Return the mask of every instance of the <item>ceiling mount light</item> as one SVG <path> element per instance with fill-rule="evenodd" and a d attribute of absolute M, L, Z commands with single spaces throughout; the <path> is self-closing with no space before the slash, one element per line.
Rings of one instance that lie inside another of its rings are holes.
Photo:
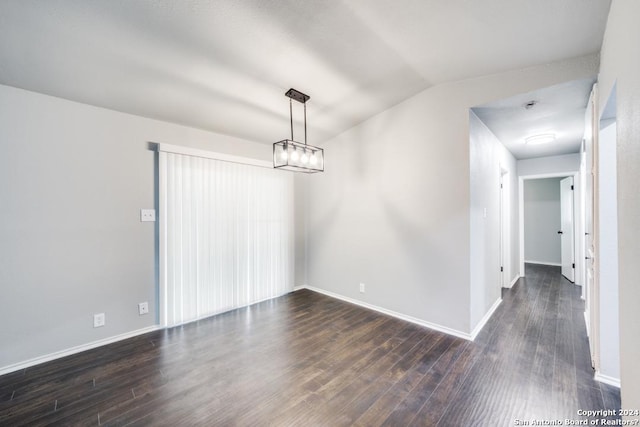
<path fill-rule="evenodd" d="M 306 103 L 311 97 L 292 88 L 284 94 L 290 98 L 290 116 L 291 138 L 280 141 L 273 144 L 273 167 L 298 172 L 312 173 L 324 171 L 324 158 L 323 149 L 307 144 L 306 107 Z M 304 143 L 296 142 L 293 136 L 293 124 L 292 101 L 296 100 L 304 105 Z"/>
<path fill-rule="evenodd" d="M 555 134 L 549 133 L 551 134 L 541 134 L 532 136 L 525 138 L 525 144 L 530 145 L 539 145 L 546 144 L 552 142 L 556 140 Z"/>

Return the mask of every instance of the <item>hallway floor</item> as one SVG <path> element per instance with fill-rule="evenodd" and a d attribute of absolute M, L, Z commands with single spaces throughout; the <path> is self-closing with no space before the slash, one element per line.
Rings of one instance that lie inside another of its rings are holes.
<path fill-rule="evenodd" d="M 581 288 L 572 284 L 561 275 L 559 267 L 527 264 L 525 274 L 512 289 L 503 289 L 503 303 L 473 343 L 483 348 L 483 356 L 470 370 L 455 401 L 446 411 L 460 425 L 489 425 L 492 418 L 499 425 L 513 425 L 514 421 L 583 419 L 578 410 L 620 409 L 620 389 L 594 381 L 584 317 L 584 303 L 580 296 Z M 614 419 L 620 417 L 592 417 Z"/>

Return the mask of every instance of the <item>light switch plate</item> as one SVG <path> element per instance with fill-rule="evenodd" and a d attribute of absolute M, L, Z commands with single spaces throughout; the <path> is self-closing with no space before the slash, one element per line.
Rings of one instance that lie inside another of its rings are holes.
<path fill-rule="evenodd" d="M 141 209 L 140 212 L 140 221 L 143 222 L 154 222 L 156 219 L 155 210 L 153 209 Z"/>

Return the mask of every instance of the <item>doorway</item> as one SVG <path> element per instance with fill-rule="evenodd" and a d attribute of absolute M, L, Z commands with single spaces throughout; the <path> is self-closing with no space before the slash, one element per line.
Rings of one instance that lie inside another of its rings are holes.
<path fill-rule="evenodd" d="M 560 267 L 564 277 L 571 282 L 578 284 L 576 277 L 577 240 L 580 224 L 579 218 L 580 206 L 576 194 L 579 172 L 568 172 L 565 173 L 523 176 L 519 177 L 520 255 L 520 275 L 524 277 L 524 267 L 525 263 L 548 265 Z"/>
<path fill-rule="evenodd" d="M 597 260 L 590 264 L 596 264 L 598 299 L 593 301 L 593 305 L 597 304 L 597 324 L 593 328 L 597 335 L 596 366 L 596 379 L 603 382 L 619 387 L 620 367 L 618 268 L 617 178 L 617 162 L 616 141 L 617 137 L 616 108 L 616 86 L 614 85 L 600 116 L 598 125 L 597 144 L 591 149 L 597 149 L 597 167 L 596 171 L 598 195 L 596 208 L 597 232 L 597 249 L 595 253 Z"/>

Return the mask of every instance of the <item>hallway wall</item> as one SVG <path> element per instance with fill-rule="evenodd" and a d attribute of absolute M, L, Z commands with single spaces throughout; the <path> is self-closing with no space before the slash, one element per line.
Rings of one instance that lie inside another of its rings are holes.
<path fill-rule="evenodd" d="M 505 186 L 506 197 L 512 206 L 517 206 L 517 199 L 514 195 L 514 188 L 517 196 L 517 184 L 516 161 L 514 157 L 471 109 L 469 113 L 470 175 L 470 265 L 472 302 L 471 309 L 471 322 L 474 327 L 479 324 L 482 318 L 495 302 L 501 298 L 501 256 L 500 189 L 500 176 L 502 168 L 507 172 Z M 510 215 L 505 219 L 511 232 L 509 246 L 506 250 L 510 252 L 510 263 L 504 266 L 505 270 L 506 285 L 510 284 L 518 273 L 517 264 L 519 257 L 519 247 L 517 237 L 517 209 L 508 209 Z"/>

